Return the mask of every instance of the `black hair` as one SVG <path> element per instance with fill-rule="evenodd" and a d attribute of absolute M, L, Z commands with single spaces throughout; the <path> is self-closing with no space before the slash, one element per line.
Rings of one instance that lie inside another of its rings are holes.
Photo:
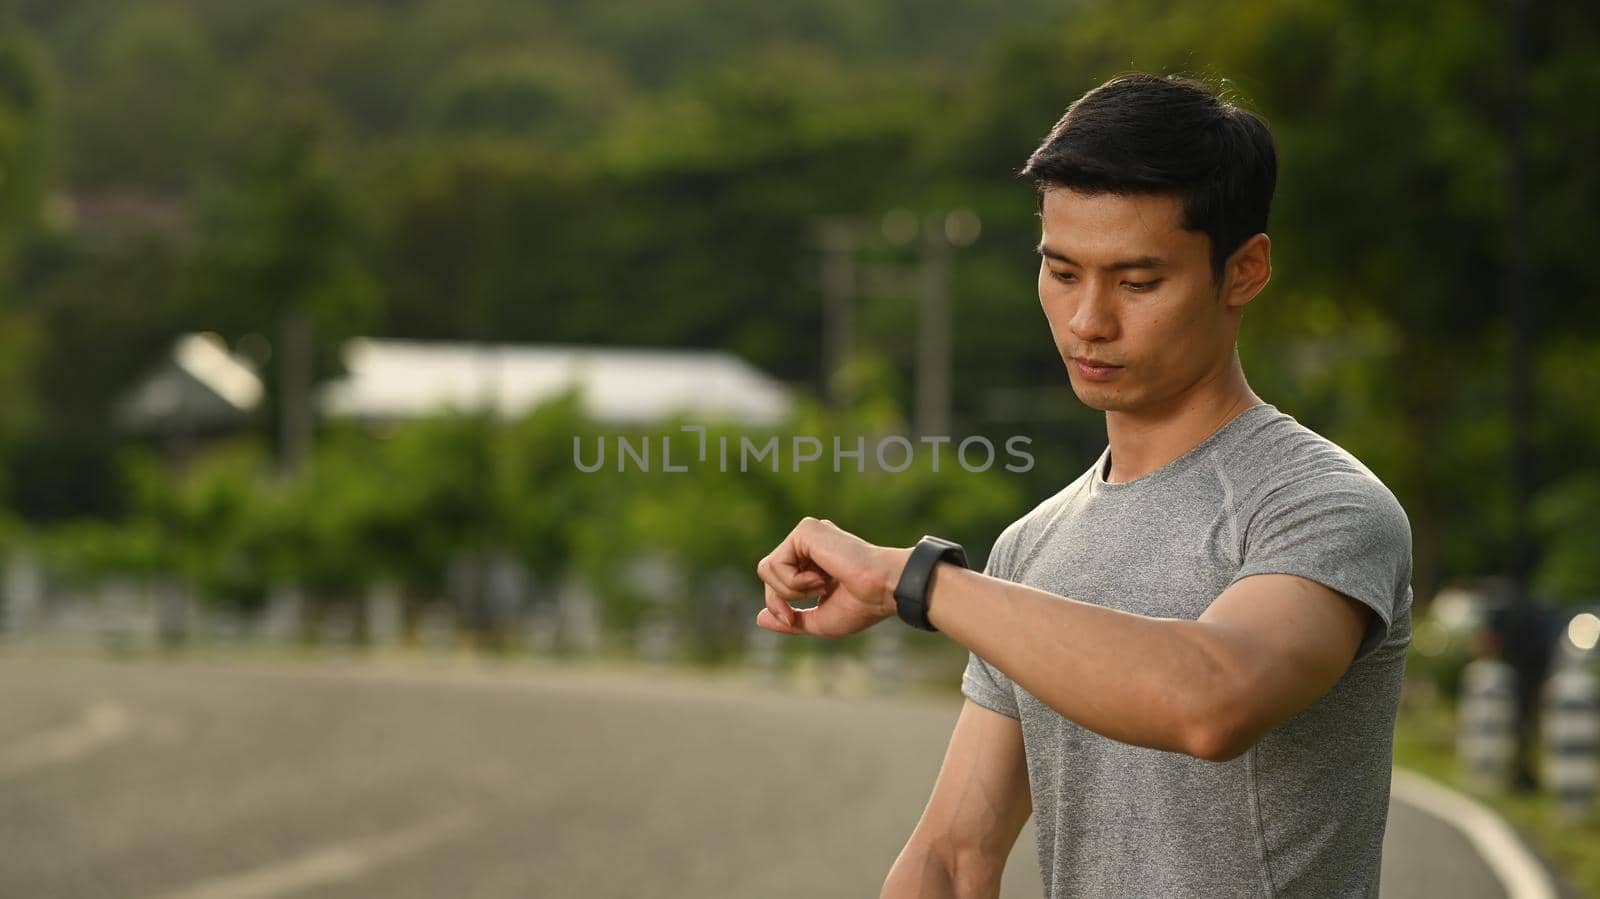
<path fill-rule="evenodd" d="M 1265 232 L 1276 181 L 1276 149 L 1265 121 L 1257 114 L 1221 99 L 1209 85 L 1188 78 L 1137 73 L 1120 75 L 1095 88 L 1073 103 L 1020 172 L 1033 179 L 1041 209 L 1046 190 L 1062 187 L 1087 194 L 1172 195 L 1181 199 L 1184 229 L 1206 233 L 1210 240 L 1213 277 L 1220 282 L 1229 256 L 1252 235 Z"/>

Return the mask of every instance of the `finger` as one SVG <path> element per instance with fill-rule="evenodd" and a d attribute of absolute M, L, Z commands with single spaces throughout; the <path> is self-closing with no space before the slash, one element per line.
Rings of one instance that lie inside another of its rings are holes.
<path fill-rule="evenodd" d="M 758 613 L 755 620 L 757 626 L 770 631 L 789 635 L 793 632 L 767 608 L 763 608 Z"/>
<path fill-rule="evenodd" d="M 840 578 L 850 576 L 862 565 L 862 551 L 867 545 L 860 538 L 842 530 L 829 520 L 806 518 L 792 531 L 772 554 L 775 564 L 794 559 L 799 570 L 816 570 L 828 581 L 835 582 Z"/>
<path fill-rule="evenodd" d="M 769 609 L 762 609 L 758 614 L 756 623 L 763 628 L 779 633 L 792 636 L 805 635 L 806 631 L 795 624 L 787 623 L 773 615 Z"/>
<path fill-rule="evenodd" d="M 792 623 L 794 612 L 787 602 L 777 594 L 771 584 L 766 584 L 764 589 L 766 611 L 770 613 L 777 621 L 787 626 Z"/>
<path fill-rule="evenodd" d="M 766 557 L 758 567 L 758 572 L 765 580 L 778 586 L 803 593 L 813 591 L 830 575 L 799 546 L 792 536 Z"/>
<path fill-rule="evenodd" d="M 790 602 L 800 602 L 812 598 L 817 594 L 819 585 L 807 584 L 802 586 L 798 585 L 786 584 L 775 579 L 764 581 L 766 587 L 783 600 Z"/>
<path fill-rule="evenodd" d="M 826 574 L 816 570 L 806 569 L 797 572 L 789 582 L 789 586 L 801 594 L 797 599 L 812 599 L 825 592 L 832 582 L 832 578 Z"/>
<path fill-rule="evenodd" d="M 786 626 L 785 632 L 791 635 L 802 636 L 829 637 L 836 636 L 835 631 L 820 614 L 825 614 L 820 606 L 814 606 L 809 608 L 793 610 L 793 618 Z"/>
<path fill-rule="evenodd" d="M 786 569 L 782 563 L 774 562 L 771 555 L 757 565 L 757 573 L 764 583 L 781 598 L 791 602 L 802 601 L 817 595 L 826 584 L 826 577 L 813 569 L 797 569 L 791 566 Z"/>

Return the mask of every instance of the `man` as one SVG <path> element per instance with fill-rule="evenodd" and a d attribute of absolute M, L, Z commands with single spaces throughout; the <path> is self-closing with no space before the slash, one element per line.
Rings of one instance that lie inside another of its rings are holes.
<path fill-rule="evenodd" d="M 1375 897 L 1389 790 L 1393 726 L 1410 627 L 1410 529 L 1389 490 L 1352 456 L 1257 398 L 1246 381 L 1235 350 L 1241 315 L 1272 273 L 1267 221 L 1276 173 L 1275 149 L 1264 122 L 1191 81 L 1134 74 L 1105 83 L 1073 104 L 1023 170 L 1037 183 L 1041 223 L 1039 299 L 1076 395 L 1106 414 L 1108 449 L 1084 475 L 1003 531 L 982 575 L 965 569 L 960 551 L 928 539 L 912 550 L 874 546 L 824 521 L 806 519 L 757 567 L 767 593 L 757 624 L 783 633 L 841 637 L 895 615 L 943 633 L 972 651 L 962 686 L 967 697 L 927 808 L 883 885 L 883 897 L 995 896 L 1009 850 L 1031 812 L 1048 897 Z"/>

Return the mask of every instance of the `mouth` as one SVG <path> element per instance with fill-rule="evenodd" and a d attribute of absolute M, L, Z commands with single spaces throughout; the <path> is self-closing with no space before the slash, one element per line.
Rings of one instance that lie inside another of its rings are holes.
<path fill-rule="evenodd" d="M 1072 366 L 1080 376 L 1090 380 L 1105 380 L 1115 376 L 1123 367 L 1100 360 L 1077 357 L 1071 357 Z"/>

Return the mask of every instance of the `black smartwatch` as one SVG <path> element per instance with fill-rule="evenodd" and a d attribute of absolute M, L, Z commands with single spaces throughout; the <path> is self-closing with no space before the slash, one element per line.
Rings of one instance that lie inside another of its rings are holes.
<path fill-rule="evenodd" d="M 932 536 L 924 536 L 914 547 L 897 584 L 894 594 L 898 616 L 909 625 L 931 632 L 937 630 L 928 619 L 928 605 L 927 593 L 934 567 L 940 562 L 949 562 L 964 568 L 969 567 L 963 546 L 951 541 Z"/>

